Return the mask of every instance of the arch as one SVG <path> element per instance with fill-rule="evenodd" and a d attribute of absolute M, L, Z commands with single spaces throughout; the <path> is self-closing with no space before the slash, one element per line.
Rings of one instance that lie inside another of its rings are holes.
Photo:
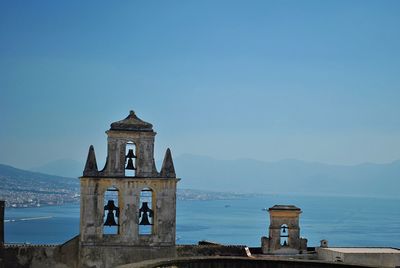
<path fill-rule="evenodd" d="M 118 188 L 113 186 L 108 188 L 107 189 L 104 193 L 103 203 L 104 207 L 103 214 L 103 234 L 119 234 L 119 192 Z"/>
<path fill-rule="evenodd" d="M 149 235 L 153 233 L 154 227 L 153 229 L 154 221 L 154 196 L 154 191 L 149 187 L 145 187 L 140 191 L 139 202 L 139 214 L 138 212 L 139 219 L 139 235 Z"/>
<path fill-rule="evenodd" d="M 129 177 L 133 177 L 136 176 L 136 163 L 137 149 L 136 144 L 132 141 L 128 141 L 125 145 L 125 176 Z"/>
<path fill-rule="evenodd" d="M 289 245 L 288 237 L 289 239 L 289 229 L 287 224 L 282 224 L 280 228 L 280 244 L 283 248 L 284 247 Z"/>

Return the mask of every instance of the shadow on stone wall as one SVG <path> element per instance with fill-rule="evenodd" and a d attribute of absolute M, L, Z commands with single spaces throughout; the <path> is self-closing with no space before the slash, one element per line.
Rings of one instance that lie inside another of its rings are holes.
<path fill-rule="evenodd" d="M 4 267 L 26 268 L 31 267 L 41 267 L 45 268 L 49 267 L 60 267 L 58 268 L 68 267 L 75 268 L 78 264 L 78 235 L 72 239 L 61 245 L 27 245 L 23 244 L 11 245 L 5 245 L 2 249 L 2 260 Z"/>

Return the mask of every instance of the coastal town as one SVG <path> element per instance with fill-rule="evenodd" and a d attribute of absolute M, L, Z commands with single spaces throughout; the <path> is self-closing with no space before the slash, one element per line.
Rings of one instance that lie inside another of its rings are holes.
<path fill-rule="evenodd" d="M 48 206 L 58 206 L 68 204 L 79 203 L 80 198 L 79 185 L 79 180 L 72 178 L 67 178 L 27 171 L 9 167 L 7 172 L 3 171 L 6 169 L 0 167 L 0 176 L 5 182 L 0 187 L 0 198 L 5 201 L 5 206 L 13 208 L 22 208 Z M 177 200 L 222 200 L 243 198 L 247 195 L 237 193 L 205 191 L 188 189 L 178 189 L 177 194 Z"/>

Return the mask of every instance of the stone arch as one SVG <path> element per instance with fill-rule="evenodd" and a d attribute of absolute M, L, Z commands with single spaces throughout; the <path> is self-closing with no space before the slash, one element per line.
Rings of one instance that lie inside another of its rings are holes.
<path fill-rule="evenodd" d="M 136 176 L 137 164 L 137 160 L 136 162 L 137 156 L 137 146 L 135 142 L 130 140 L 128 140 L 125 144 L 125 161 L 124 170 L 125 174 L 124 175 L 128 177 L 134 177 Z"/>
<path fill-rule="evenodd" d="M 139 230 L 139 235 L 149 235 L 153 234 L 154 230 L 155 208 L 155 193 L 153 189 L 148 186 L 144 186 L 146 187 L 142 187 L 139 193 L 139 210 L 138 214 Z"/>
<path fill-rule="evenodd" d="M 119 213 L 120 215 L 119 207 L 119 203 L 120 197 L 119 190 L 116 186 L 111 186 L 106 189 L 103 194 L 103 206 L 104 204 L 103 213 L 103 234 L 109 235 L 110 234 L 119 234 Z"/>
<path fill-rule="evenodd" d="M 280 227 L 280 244 L 283 248 L 284 247 L 289 245 L 289 228 L 287 224 L 282 224 Z"/>

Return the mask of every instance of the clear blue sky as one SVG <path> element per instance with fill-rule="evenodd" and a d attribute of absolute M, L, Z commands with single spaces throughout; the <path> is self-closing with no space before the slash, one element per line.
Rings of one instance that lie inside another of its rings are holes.
<path fill-rule="evenodd" d="M 0 1 L 0 162 L 26 168 L 63 158 L 85 161 L 89 144 L 94 145 L 100 162 L 105 160 L 106 144 L 105 132 L 111 122 L 124 118 L 132 108 L 143 119 L 152 123 L 158 133 L 156 141 L 156 159 L 162 157 L 167 146 L 175 156 L 187 153 L 212 156 L 221 159 L 251 158 L 269 161 L 291 158 L 329 163 L 354 164 L 365 162 L 389 162 L 400 158 L 400 1 L 353 1 L 349 0 L 317 1 L 221 1 L 48 1 Z"/>

